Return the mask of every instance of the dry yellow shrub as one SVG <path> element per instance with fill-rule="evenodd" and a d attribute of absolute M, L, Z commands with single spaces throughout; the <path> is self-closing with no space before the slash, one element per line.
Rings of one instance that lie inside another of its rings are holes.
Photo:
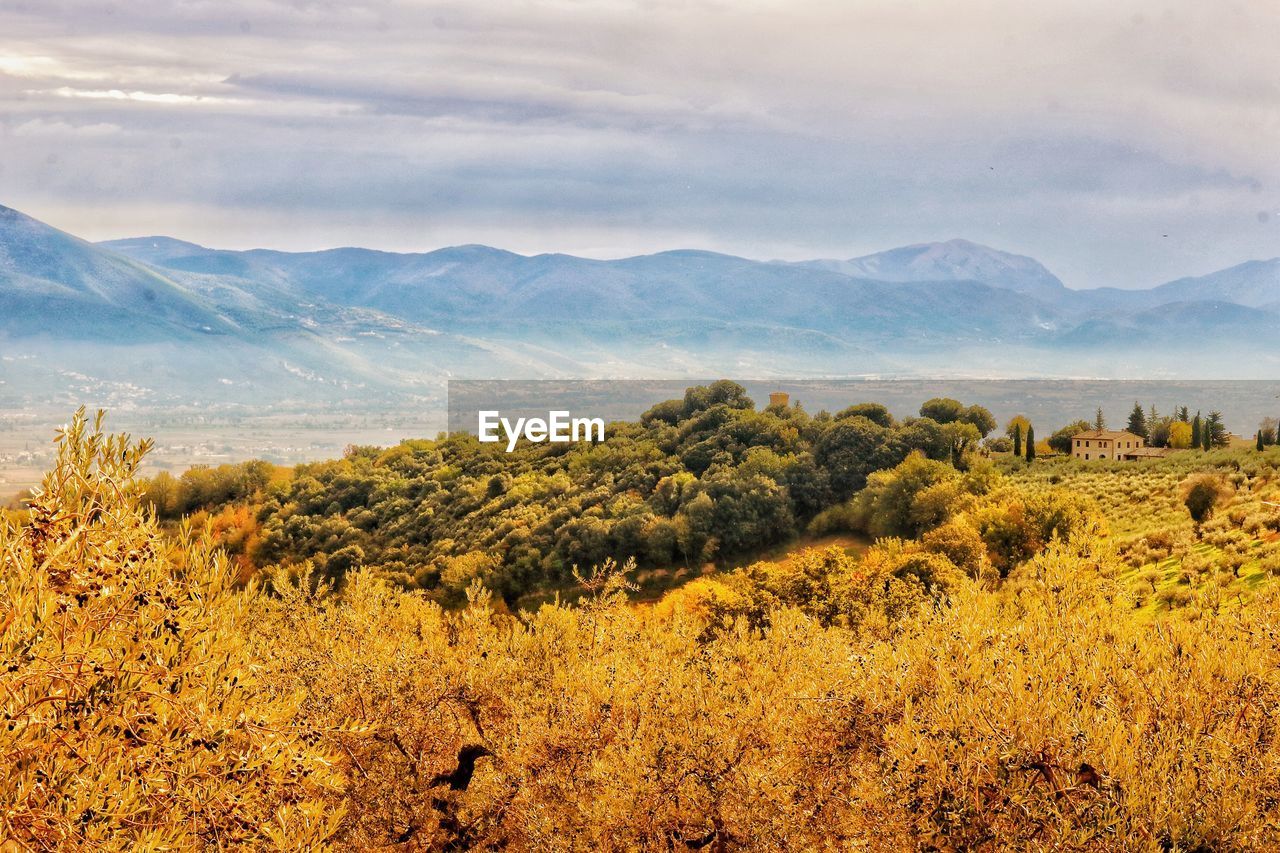
<path fill-rule="evenodd" d="M 200 541 L 161 538 L 152 519 L 140 509 L 132 478 L 149 444 L 130 445 L 124 436 L 107 437 L 80 412 L 60 437 L 59 459 L 32 503 L 29 521 L 0 523 L 0 714 L 0 848 L 85 850 L 222 848 L 239 845 L 315 850 L 331 834 L 337 818 L 316 795 L 333 781 L 329 763 L 311 735 L 294 728 L 290 701 L 263 697 L 245 654 L 245 598 L 230 588 L 234 573 L 224 556 Z"/>

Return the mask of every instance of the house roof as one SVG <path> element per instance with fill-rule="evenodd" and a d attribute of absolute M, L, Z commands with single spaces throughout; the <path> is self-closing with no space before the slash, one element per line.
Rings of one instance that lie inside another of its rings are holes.
<path fill-rule="evenodd" d="M 1071 437 L 1074 439 L 1109 440 L 1116 440 L 1135 439 L 1143 442 L 1142 437 L 1133 433 L 1126 431 L 1090 430 L 1085 432 L 1077 433 Z"/>

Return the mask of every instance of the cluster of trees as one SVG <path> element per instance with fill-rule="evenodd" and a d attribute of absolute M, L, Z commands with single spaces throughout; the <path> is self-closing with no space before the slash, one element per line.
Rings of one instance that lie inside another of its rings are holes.
<path fill-rule="evenodd" d="M 1149 446 L 1179 449 L 1209 449 L 1226 446 L 1229 442 L 1229 435 L 1220 412 L 1212 410 L 1207 416 L 1198 411 L 1192 416 L 1187 406 L 1178 406 L 1172 415 L 1161 415 L 1153 404 L 1145 411 L 1140 403 L 1135 402 L 1126 426 L 1127 430 L 1143 437 Z"/>
<path fill-rule="evenodd" d="M 996 423 L 988 410 L 943 398 L 926 401 L 917 417 L 897 421 L 882 404 L 865 403 L 810 416 L 799 404 L 758 410 L 739 384 L 723 381 L 688 389 L 684 397 L 656 404 L 635 423 L 613 423 L 604 443 L 522 444 L 512 453 L 464 434 L 404 442 L 392 448 L 352 447 L 342 459 L 298 466 L 289 478 L 261 463 L 194 470 L 177 479 L 163 474 L 146 484 L 146 496 L 166 520 L 203 510 L 226 546 L 249 568 L 311 562 L 323 576 L 334 580 L 364 566 L 402 586 L 435 590 L 445 599 L 459 603 L 469 583 L 477 578 L 509 600 L 571 580 L 573 567 L 634 558 L 643 566 L 698 566 L 723 556 L 742 554 L 788 539 L 826 508 L 845 502 L 864 487 L 871 473 L 896 466 L 911 454 L 960 467 Z"/>
<path fill-rule="evenodd" d="M 1221 413 L 1214 410 L 1205 416 L 1198 410 L 1193 416 L 1187 406 L 1177 406 L 1171 415 L 1162 415 L 1154 405 L 1145 408 L 1136 401 L 1123 429 L 1145 438 L 1147 446 L 1178 449 L 1209 449 L 1228 446 L 1229 435 Z M 1060 453 L 1070 453 L 1072 437 L 1082 432 L 1107 429 L 1107 421 L 1102 409 L 1098 407 L 1093 421 L 1081 420 L 1069 424 L 1056 431 L 1048 440 L 1049 447 Z"/>
<path fill-rule="evenodd" d="M 1256 439 L 1256 449 L 1261 451 L 1267 447 L 1275 445 L 1280 442 L 1280 421 L 1274 418 L 1264 418 L 1259 424 L 1255 437 Z"/>
<path fill-rule="evenodd" d="M 65 438 L 57 465 L 23 521 L 0 520 L 0 755 L 0 838 L 16 849 L 177 849 L 1026 850 L 1265 850 L 1280 847 L 1280 622 L 1280 594 L 1263 588 L 1254 607 L 1222 607 L 1213 583 L 1153 625 L 1135 611 L 1109 542 L 1084 526 L 1038 550 L 995 585 L 964 571 L 962 539 L 933 535 L 885 540 L 859 559 L 831 549 L 697 581 L 650 607 L 629 607 L 614 566 L 588 575 L 589 598 L 516 616 L 497 611 L 478 581 L 458 611 L 357 569 L 339 592 L 315 578 L 276 573 L 269 587 L 236 588 L 229 563 L 205 541 L 162 535 L 132 480 L 144 448 L 104 437 L 78 417 Z M 885 529 L 920 530 L 940 490 L 953 489 L 974 516 L 1002 485 L 979 470 L 954 472 L 939 460 L 914 457 L 875 478 L 868 512 Z"/>
<path fill-rule="evenodd" d="M 988 451 L 1000 453 L 1011 453 L 1015 458 L 1026 459 L 1029 463 L 1035 460 L 1038 449 L 1034 427 L 1025 415 L 1016 415 L 1006 425 L 1002 434 L 987 439 L 983 444 Z"/>

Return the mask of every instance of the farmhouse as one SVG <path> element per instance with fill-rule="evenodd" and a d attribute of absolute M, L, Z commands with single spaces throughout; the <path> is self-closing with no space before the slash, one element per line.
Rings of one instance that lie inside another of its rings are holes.
<path fill-rule="evenodd" d="M 1126 431 L 1091 430 L 1079 433 L 1072 437 L 1072 457 L 1085 460 L 1112 460 L 1136 456 L 1135 451 L 1145 448 L 1145 441 L 1141 436 Z"/>

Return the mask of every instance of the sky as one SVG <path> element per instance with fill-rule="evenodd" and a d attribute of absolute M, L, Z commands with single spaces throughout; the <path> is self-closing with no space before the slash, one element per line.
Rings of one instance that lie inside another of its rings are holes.
<path fill-rule="evenodd" d="M 441 4 L 422 0 L 0 0 L 0 202 L 91 240 L 163 234 L 217 247 L 303 249 L 356 245 L 407 252 L 478 242 L 518 251 L 616 257 L 674 248 L 701 248 L 760 258 L 853 257 L 901 245 L 960 237 L 1040 259 L 1071 287 L 1141 287 L 1280 254 L 1280 9 L 1269 2 L 1194 2 L 811 0 L 474 0 Z"/>

